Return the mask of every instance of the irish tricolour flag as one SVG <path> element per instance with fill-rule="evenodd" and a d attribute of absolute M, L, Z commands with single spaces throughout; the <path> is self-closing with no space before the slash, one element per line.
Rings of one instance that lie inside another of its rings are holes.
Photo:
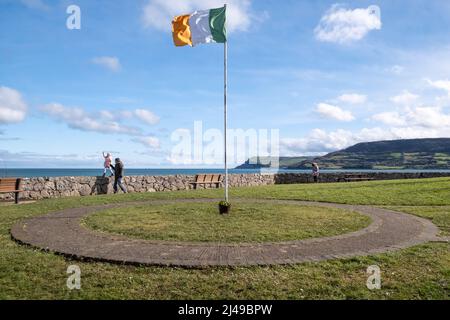
<path fill-rule="evenodd" d="M 204 43 L 226 43 L 226 7 L 214 9 L 197 11 L 191 14 L 179 16 L 175 17 L 172 23 L 173 39 L 176 46 L 183 46 L 187 45 L 194 46 Z"/>

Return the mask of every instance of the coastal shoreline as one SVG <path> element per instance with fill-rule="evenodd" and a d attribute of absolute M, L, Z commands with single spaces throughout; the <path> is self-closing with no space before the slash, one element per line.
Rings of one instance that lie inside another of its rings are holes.
<path fill-rule="evenodd" d="M 113 193 L 113 178 L 97 176 L 91 177 L 72 177 L 38 177 L 23 179 L 21 189 L 25 191 L 20 194 L 21 200 L 37 200 L 53 198 L 87 196 Z M 130 193 L 160 192 L 190 190 L 194 189 L 195 175 L 180 175 L 154 176 L 125 176 L 124 181 Z M 280 184 L 296 184 L 313 183 L 313 178 L 310 172 L 300 173 L 276 173 L 230 174 L 229 179 L 229 187 L 247 187 L 264 186 Z M 392 172 L 382 171 L 380 172 L 360 172 L 364 177 L 374 181 L 381 180 L 400 180 L 450 177 L 450 172 Z M 321 172 L 320 183 L 332 183 L 344 181 L 349 172 Z M 13 200 L 13 194 L 0 194 L 0 200 Z M 199 189 L 215 188 L 214 184 L 199 186 Z"/>

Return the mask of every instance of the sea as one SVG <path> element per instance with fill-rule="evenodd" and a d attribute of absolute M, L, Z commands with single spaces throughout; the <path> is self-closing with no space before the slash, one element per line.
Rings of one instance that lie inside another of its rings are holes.
<path fill-rule="evenodd" d="M 85 168 L 28 168 L 0 168 L 0 177 L 15 177 L 22 178 L 45 177 L 74 177 L 97 176 L 101 176 L 103 173 L 103 169 Z M 211 169 L 195 168 L 197 169 L 147 169 L 127 168 L 125 172 L 126 176 L 138 176 L 142 175 L 149 176 L 187 175 L 206 174 L 223 174 L 224 172 L 223 168 Z M 293 170 L 281 169 L 277 170 L 273 169 L 230 169 L 228 173 L 233 174 L 266 173 L 310 173 L 312 170 Z M 350 173 L 353 172 L 428 172 L 445 172 L 450 173 L 450 170 L 321 170 L 322 173 L 331 172 L 329 173 L 346 172 Z"/>

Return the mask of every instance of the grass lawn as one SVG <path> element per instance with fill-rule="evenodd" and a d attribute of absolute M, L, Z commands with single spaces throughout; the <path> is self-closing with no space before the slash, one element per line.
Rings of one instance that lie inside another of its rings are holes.
<path fill-rule="evenodd" d="M 338 209 L 290 204 L 257 203 L 233 202 L 232 215 L 219 215 L 216 203 L 188 203 L 168 204 L 152 206 L 144 205 L 113 209 L 96 213 L 88 217 L 83 221 L 85 226 L 102 231 L 120 234 L 142 239 L 178 241 L 215 242 L 237 243 L 242 242 L 252 242 L 289 241 L 317 237 L 331 236 L 348 233 L 367 227 L 372 222 L 370 218 L 355 212 Z"/>
<path fill-rule="evenodd" d="M 290 266 L 230 268 L 212 268 L 197 270 L 171 268 L 124 266 L 103 263 L 90 263 L 66 260 L 62 257 L 21 246 L 12 241 L 9 234 L 10 227 L 21 219 L 66 208 L 138 200 L 187 198 L 221 198 L 222 190 L 203 190 L 186 192 L 119 195 L 45 200 L 32 204 L 0 207 L 0 299 L 104 299 L 108 298 L 125 299 L 285 299 L 450 299 L 450 245 L 446 243 L 430 243 L 391 253 L 358 258 L 334 260 L 317 263 L 308 263 Z M 409 180 L 342 184 L 288 185 L 251 188 L 239 188 L 231 190 L 231 198 L 246 198 L 292 199 L 395 207 L 396 210 L 408 212 L 431 219 L 448 236 L 450 221 L 450 179 L 445 179 Z M 82 273 L 82 290 L 69 291 L 66 287 L 66 268 L 72 264 L 80 265 Z M 382 290 L 369 291 L 366 287 L 366 268 L 371 265 L 377 265 L 381 268 Z"/>

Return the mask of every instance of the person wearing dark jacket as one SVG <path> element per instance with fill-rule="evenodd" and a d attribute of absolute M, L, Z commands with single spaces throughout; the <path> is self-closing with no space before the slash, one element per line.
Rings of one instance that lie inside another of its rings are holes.
<path fill-rule="evenodd" d="M 125 187 L 122 182 L 122 181 L 124 174 L 124 166 L 122 162 L 119 158 L 116 158 L 115 161 L 115 165 L 111 165 L 115 173 L 114 178 L 115 176 L 114 187 L 114 193 L 117 193 L 118 191 L 118 187 L 125 193 L 127 193 L 127 191 Z"/>

